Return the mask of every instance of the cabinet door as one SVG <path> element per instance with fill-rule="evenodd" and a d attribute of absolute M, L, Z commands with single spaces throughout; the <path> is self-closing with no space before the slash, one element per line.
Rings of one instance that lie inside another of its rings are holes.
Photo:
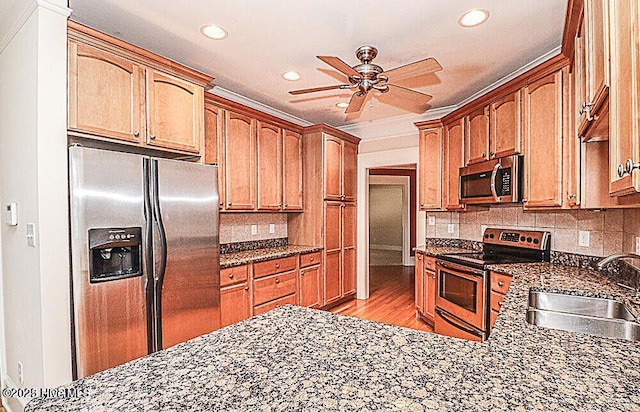
<path fill-rule="evenodd" d="M 258 121 L 257 124 L 257 197 L 259 210 L 271 210 L 276 211 L 281 209 L 282 205 L 282 133 L 280 128 L 270 124 Z"/>
<path fill-rule="evenodd" d="M 436 283 L 436 273 L 432 271 L 424 269 L 424 284 L 424 315 L 432 321 L 435 317 L 435 307 L 436 289 L 435 291 Z"/>
<path fill-rule="evenodd" d="M 326 135 L 324 137 L 324 198 L 328 200 L 341 200 L 342 192 L 342 140 Z"/>
<path fill-rule="evenodd" d="M 237 285 L 221 288 L 220 296 L 221 316 L 221 325 L 222 327 L 230 325 L 249 318 L 251 315 L 251 311 L 249 297 L 249 287 L 247 283 L 242 283 Z"/>
<path fill-rule="evenodd" d="M 342 238 L 342 207 L 340 202 L 325 202 L 324 209 L 324 252 L 325 254 L 323 259 L 325 275 L 324 278 L 324 305 L 331 303 L 341 298 L 342 294 Z"/>
<path fill-rule="evenodd" d="M 491 104 L 490 109 L 490 123 L 491 129 L 490 133 L 491 137 L 490 142 L 489 154 L 491 158 L 502 157 L 521 153 L 521 91 L 510 94 Z"/>
<path fill-rule="evenodd" d="M 205 124 L 205 151 L 204 155 L 205 163 L 210 164 L 218 164 L 218 183 L 219 207 L 222 211 L 224 207 L 224 178 L 223 153 L 222 125 L 224 121 L 222 117 L 223 111 L 213 104 L 206 103 L 204 112 Z"/>
<path fill-rule="evenodd" d="M 562 143 L 563 121 L 563 70 L 543 78 L 525 87 L 523 94 L 524 100 L 525 175 L 526 197 L 524 207 L 556 207 L 562 205 Z"/>
<path fill-rule="evenodd" d="M 343 159 L 342 163 L 343 177 L 343 191 L 341 199 L 347 201 L 355 201 L 357 196 L 357 156 L 358 146 L 349 142 L 343 141 Z"/>
<path fill-rule="evenodd" d="M 418 172 L 419 198 L 420 210 L 433 210 L 441 209 L 442 205 L 442 168 L 443 164 L 442 159 L 442 128 L 434 128 L 432 129 L 425 129 L 420 131 Z"/>
<path fill-rule="evenodd" d="M 464 137 L 463 130 L 464 120 L 461 119 L 445 127 L 444 146 L 444 160 L 445 164 L 444 169 L 446 173 L 444 177 L 445 185 L 445 206 L 447 210 L 459 210 L 464 209 L 464 205 L 460 205 L 459 192 L 459 169 L 464 166 Z"/>
<path fill-rule="evenodd" d="M 138 65 L 109 53 L 81 44 L 68 42 L 68 126 L 70 130 L 78 131 L 125 141 L 139 143 L 141 139 L 140 135 L 145 133 L 145 122 L 144 105 L 145 101 L 144 78 L 144 69 Z"/>
<path fill-rule="evenodd" d="M 283 210 L 288 211 L 303 211 L 303 175 L 302 152 L 302 135 L 288 130 L 283 130 L 283 145 Z"/>
<path fill-rule="evenodd" d="M 637 0 L 617 0 L 609 2 L 611 47 L 610 127 L 609 145 L 610 157 L 610 194 L 615 195 L 622 195 L 634 193 L 640 190 L 640 173 L 637 169 L 628 174 L 625 170 L 626 163 L 631 159 L 631 163 L 640 163 L 640 138 L 638 105 L 639 103 L 640 71 L 638 67 L 640 63 L 640 50 L 638 50 L 638 18 L 638 10 L 639 6 Z"/>
<path fill-rule="evenodd" d="M 255 160 L 256 156 L 255 141 L 255 121 L 249 117 L 225 110 L 224 157 L 225 191 L 226 210 L 255 210 L 255 183 L 256 173 Z"/>
<path fill-rule="evenodd" d="M 584 19 L 586 66 L 586 102 L 595 104 L 600 102 L 608 93 L 609 83 L 609 33 L 608 25 L 609 13 L 608 6 L 609 0 L 585 0 L 584 7 Z"/>
<path fill-rule="evenodd" d="M 343 255 L 342 280 L 343 284 L 342 295 L 344 296 L 356 292 L 357 284 L 357 270 L 356 272 L 357 258 L 356 248 L 357 240 L 357 207 L 355 203 L 344 203 L 342 206 L 342 243 Z"/>
<path fill-rule="evenodd" d="M 481 162 L 487 160 L 489 157 L 489 119 L 488 108 L 485 107 L 470 113 L 466 118 L 466 122 L 465 126 L 467 145 L 467 164 L 471 164 Z"/>
<path fill-rule="evenodd" d="M 320 265 L 313 266 L 300 269 L 300 306 L 316 308 L 322 306 L 322 286 L 321 269 Z"/>
<path fill-rule="evenodd" d="M 415 278 L 415 306 L 418 313 L 424 314 L 424 289 L 425 291 L 424 282 L 424 256 L 420 253 L 416 253 Z"/>
<path fill-rule="evenodd" d="M 204 91 L 202 87 L 157 71 L 151 69 L 147 71 L 147 111 L 148 131 L 146 143 L 150 145 L 196 153 L 200 152 L 200 143 L 204 137 Z"/>

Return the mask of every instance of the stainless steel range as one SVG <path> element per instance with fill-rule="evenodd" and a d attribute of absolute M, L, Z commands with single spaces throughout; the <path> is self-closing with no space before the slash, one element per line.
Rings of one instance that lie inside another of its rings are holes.
<path fill-rule="evenodd" d="M 481 341 L 487 338 L 489 329 L 490 283 L 488 266 L 496 264 L 541 262 L 550 261 L 550 233 L 542 231 L 529 231 L 510 229 L 486 228 L 483 237 L 482 252 L 438 255 L 436 263 L 436 288 L 435 333 Z"/>

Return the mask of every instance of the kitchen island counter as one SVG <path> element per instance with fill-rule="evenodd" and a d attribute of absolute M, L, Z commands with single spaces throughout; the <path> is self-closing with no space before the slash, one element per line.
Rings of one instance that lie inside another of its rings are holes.
<path fill-rule="evenodd" d="M 28 406 L 29 411 L 99 411 L 133 410 L 146 411 L 175 410 L 206 411 L 217 410 L 234 411 L 272 410 L 345 411 L 433 411 L 437 410 L 566 411 L 640 410 L 640 344 L 532 326 L 525 322 L 528 292 L 532 287 L 550 290 L 572 290 L 578 293 L 604 293 L 631 301 L 631 293 L 602 278 L 597 272 L 544 263 L 540 264 L 500 265 L 492 268 L 515 276 L 488 341 L 479 343 L 293 306 L 283 307 L 68 385 L 79 390 L 82 396 L 74 399 L 35 399 Z"/>

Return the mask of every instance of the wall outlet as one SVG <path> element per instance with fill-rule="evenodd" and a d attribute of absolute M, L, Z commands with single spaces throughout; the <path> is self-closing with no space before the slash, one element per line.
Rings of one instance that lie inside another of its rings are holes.
<path fill-rule="evenodd" d="M 21 362 L 19 360 L 17 363 L 17 375 L 18 383 L 21 387 L 22 386 L 24 385 L 24 381 L 23 366 Z"/>
<path fill-rule="evenodd" d="M 251 225 L 251 235 L 257 235 L 258 231 L 258 226 L 256 225 Z"/>
<path fill-rule="evenodd" d="M 589 247 L 590 245 L 590 232 L 588 231 L 579 231 L 579 246 L 582 247 Z"/>
<path fill-rule="evenodd" d="M 274 232 L 275 234 L 275 224 L 270 224 L 269 227 L 269 233 L 273 234 Z"/>
<path fill-rule="evenodd" d="M 636 237 L 635 249 L 635 253 L 639 255 L 640 255 L 640 237 Z"/>
<path fill-rule="evenodd" d="M 453 234 L 455 230 L 455 228 L 454 224 L 448 224 L 447 230 L 449 234 Z"/>
<path fill-rule="evenodd" d="M 435 216 L 428 216 L 428 225 L 431 226 L 435 226 L 436 224 L 436 220 Z"/>

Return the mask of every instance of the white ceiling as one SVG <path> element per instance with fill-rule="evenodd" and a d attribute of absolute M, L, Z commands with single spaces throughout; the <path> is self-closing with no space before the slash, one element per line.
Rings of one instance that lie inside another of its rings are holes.
<path fill-rule="evenodd" d="M 69 0 L 73 19 L 212 75 L 216 85 L 313 123 L 324 122 L 337 127 L 410 114 L 407 107 L 391 105 L 387 94 L 381 99 L 370 97 L 362 111 L 348 116 L 334 105 L 339 101 L 348 101 L 349 91 L 329 91 L 299 96 L 288 95 L 289 90 L 343 83 L 347 78 L 315 58 L 316 54 L 338 56 L 350 65 L 358 63 L 353 52 L 361 45 L 372 44 L 380 50 L 374 62 L 386 70 L 428 57 L 435 57 L 445 69 L 438 73 L 411 80 L 401 84 L 433 95 L 431 109 L 454 105 L 537 58 L 560 46 L 567 4 L 567 0 L 403 0 L 399 1 L 363 0 L 340 1 L 336 0 L 191 0 L 187 2 L 171 0 Z M 484 25 L 467 29 L 457 26 L 457 19 L 470 8 L 484 8 L 490 10 L 490 18 Z M 213 22 L 228 29 L 229 37 L 222 41 L 209 40 L 200 34 L 199 27 Z M 293 83 L 279 76 L 288 69 L 301 72 L 302 79 Z"/>

